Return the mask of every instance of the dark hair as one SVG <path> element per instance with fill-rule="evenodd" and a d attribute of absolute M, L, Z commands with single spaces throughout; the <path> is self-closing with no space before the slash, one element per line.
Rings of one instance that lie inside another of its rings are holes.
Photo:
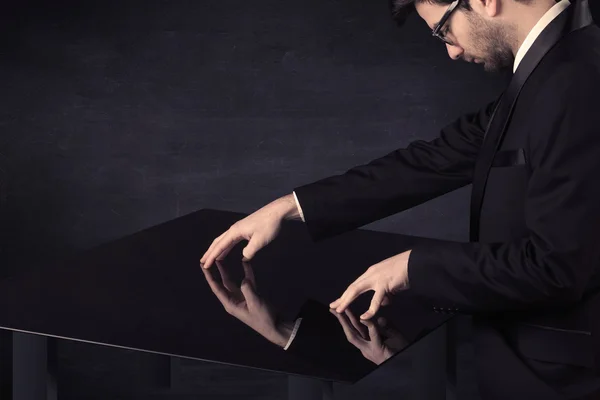
<path fill-rule="evenodd" d="M 454 0 L 389 0 L 389 5 L 391 14 L 394 21 L 400 26 L 404 24 L 406 19 L 415 9 L 415 3 L 420 3 L 424 2 L 437 5 L 445 5 L 449 6 Z M 459 3 L 457 10 L 471 11 L 470 0 L 464 0 Z M 520 3 L 529 4 L 534 0 L 513 0 Z"/>
<path fill-rule="evenodd" d="M 392 18 L 400 27 L 405 23 L 406 19 L 411 13 L 415 11 L 415 3 L 420 2 L 426 2 L 430 4 L 441 5 L 449 5 L 455 0 L 389 0 L 389 5 Z M 462 9 L 466 11 L 470 11 L 471 7 L 469 1 L 470 0 L 464 0 L 459 3 L 458 9 Z"/>

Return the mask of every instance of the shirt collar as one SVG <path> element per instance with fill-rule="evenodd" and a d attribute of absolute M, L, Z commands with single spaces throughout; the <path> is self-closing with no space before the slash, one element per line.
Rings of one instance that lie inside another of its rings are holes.
<path fill-rule="evenodd" d="M 569 0 L 561 0 L 546 12 L 531 30 L 524 41 L 519 48 L 514 60 L 513 73 L 515 72 L 519 64 L 538 36 L 539 36 L 546 26 L 571 4 Z"/>

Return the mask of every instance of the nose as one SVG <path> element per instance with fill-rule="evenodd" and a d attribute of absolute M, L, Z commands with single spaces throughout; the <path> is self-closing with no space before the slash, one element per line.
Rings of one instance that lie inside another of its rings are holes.
<path fill-rule="evenodd" d="M 464 53 L 464 51 L 461 47 L 453 45 L 447 44 L 446 43 L 447 51 L 451 59 L 456 60 Z"/>

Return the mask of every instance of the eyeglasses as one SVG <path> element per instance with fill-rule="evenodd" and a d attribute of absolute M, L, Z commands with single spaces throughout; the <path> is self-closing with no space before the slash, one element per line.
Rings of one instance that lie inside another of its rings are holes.
<path fill-rule="evenodd" d="M 460 2 L 460 0 L 455 0 L 450 5 L 438 23 L 432 31 L 432 35 L 438 38 L 448 45 L 454 45 L 449 40 L 445 38 L 443 33 L 440 32 L 446 22 Z"/>

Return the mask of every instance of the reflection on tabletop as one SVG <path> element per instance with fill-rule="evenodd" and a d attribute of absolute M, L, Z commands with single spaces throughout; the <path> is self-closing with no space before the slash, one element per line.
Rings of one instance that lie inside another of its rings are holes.
<path fill-rule="evenodd" d="M 244 278 L 239 285 L 234 283 L 222 262 L 216 261 L 216 268 L 208 269 L 201 268 L 211 289 L 227 312 L 271 342 L 292 354 L 339 371 L 354 368 L 356 372 L 372 370 L 374 364 L 379 365 L 409 344 L 395 326 L 382 317 L 372 320 L 360 321 L 349 308 L 342 313 L 338 313 L 327 306 L 314 300 L 307 300 L 295 319 L 286 320 L 276 313 L 274 305 L 268 303 L 260 294 L 253 268 L 248 262 L 243 262 Z"/>

